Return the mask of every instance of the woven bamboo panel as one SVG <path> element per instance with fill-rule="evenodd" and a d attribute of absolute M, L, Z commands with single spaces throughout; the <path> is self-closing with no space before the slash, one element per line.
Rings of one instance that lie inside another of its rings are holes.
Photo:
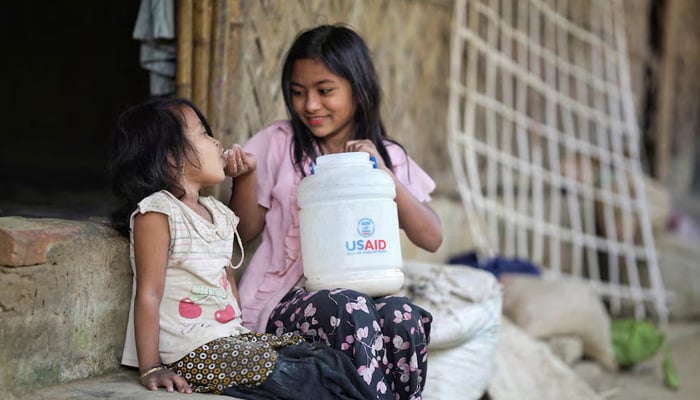
<path fill-rule="evenodd" d="M 649 312 L 663 321 L 667 316 L 667 294 L 662 284 L 651 228 L 640 160 L 639 134 L 631 90 L 622 1 L 514 0 L 457 0 L 455 7 L 456 23 L 453 39 L 450 85 L 450 153 L 465 208 L 472 222 L 469 226 L 484 253 L 528 258 L 545 270 L 548 276 L 565 275 L 585 280 L 609 300 L 612 313 L 621 314 L 631 310 L 637 318 L 644 318 Z"/>

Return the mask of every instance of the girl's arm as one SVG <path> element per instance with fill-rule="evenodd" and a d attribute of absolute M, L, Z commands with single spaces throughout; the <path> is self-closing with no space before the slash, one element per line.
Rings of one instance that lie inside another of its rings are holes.
<path fill-rule="evenodd" d="M 392 172 L 388 171 L 393 178 L 396 188 L 396 201 L 398 212 L 399 224 L 413 244 L 431 252 L 435 252 L 440 246 L 442 242 L 442 233 L 441 222 L 438 216 L 427 203 L 418 201 L 395 176 Z"/>
<path fill-rule="evenodd" d="M 167 391 L 172 392 L 174 388 L 183 393 L 191 393 L 191 389 L 185 379 L 167 369 L 153 369 L 162 366 L 159 351 L 159 308 L 165 282 L 165 276 L 170 238 L 169 233 L 168 217 L 164 214 L 152 212 L 134 216 L 134 249 L 136 276 L 136 292 L 134 308 L 134 316 L 135 338 L 139 364 L 140 382 L 150 390 L 156 390 L 160 387 L 164 387 Z"/>
<path fill-rule="evenodd" d="M 388 168 L 379 154 L 373 142 L 369 140 L 351 140 L 346 143 L 346 151 L 364 151 L 375 157 L 378 168 L 388 172 L 394 181 L 396 190 L 396 201 L 398 212 L 399 225 L 404 231 L 412 243 L 428 251 L 433 252 L 437 250 L 442 242 L 442 232 L 441 223 L 439 217 L 427 203 L 418 201 L 399 180 L 392 171 Z"/>
<path fill-rule="evenodd" d="M 259 205 L 257 201 L 257 160 L 254 154 L 244 152 L 240 146 L 236 144 L 228 151 L 226 172 L 228 176 L 232 176 L 233 184 L 231 196 L 229 200 L 229 206 L 240 219 L 238 231 L 243 241 L 248 242 L 256 238 L 263 231 L 265 215 L 267 209 Z"/>

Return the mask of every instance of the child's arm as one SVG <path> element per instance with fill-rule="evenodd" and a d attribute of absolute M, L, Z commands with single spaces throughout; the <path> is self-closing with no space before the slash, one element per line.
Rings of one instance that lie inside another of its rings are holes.
<path fill-rule="evenodd" d="M 395 201 L 397 205 L 399 224 L 406 234 L 412 243 L 428 251 L 434 252 L 438 249 L 442 242 L 442 231 L 440 218 L 428 204 L 420 201 L 415 198 L 386 165 L 376 149 L 376 147 L 372 141 L 368 140 L 353 140 L 346 143 L 346 151 L 363 151 L 367 152 L 377 160 L 377 168 L 382 169 L 390 174 L 395 183 L 396 191 L 396 196 Z"/>
<path fill-rule="evenodd" d="M 162 366 L 159 351 L 159 308 L 165 282 L 165 269 L 167 264 L 169 241 L 170 241 L 168 219 L 166 215 L 154 212 L 148 212 L 134 217 L 134 250 L 136 274 L 136 292 L 134 308 L 134 315 L 135 337 L 139 364 L 140 382 L 150 390 L 156 390 L 160 387 L 164 387 L 167 391 L 172 392 L 174 388 L 183 393 L 192 393 L 186 380 L 168 369 L 153 369 Z"/>
<path fill-rule="evenodd" d="M 233 268 L 227 267 L 226 270 L 228 281 L 231 288 L 232 293 L 236 301 L 240 308 L 240 298 Z"/>
<path fill-rule="evenodd" d="M 242 240 L 245 242 L 255 239 L 262 231 L 264 227 L 264 221 L 266 209 L 258 204 L 257 199 L 257 160 L 254 154 L 244 152 L 239 145 L 233 145 L 231 149 L 227 151 L 227 163 L 226 174 L 233 177 L 233 184 L 231 196 L 229 202 L 229 206 L 236 214 L 240 219 L 238 230 Z"/>

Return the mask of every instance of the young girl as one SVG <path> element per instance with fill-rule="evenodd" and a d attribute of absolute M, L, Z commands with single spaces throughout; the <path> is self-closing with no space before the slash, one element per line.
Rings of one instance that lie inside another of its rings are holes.
<path fill-rule="evenodd" d="M 310 346 L 297 334 L 285 334 L 278 336 L 253 333 L 243 327 L 236 286 L 233 276 L 231 258 L 239 219 L 228 207 L 213 198 L 199 196 L 200 189 L 221 183 L 225 178 L 226 156 L 219 142 L 214 138 L 205 118 L 192 103 L 181 99 L 155 99 L 126 111 L 120 118 L 113 147 L 112 164 L 114 193 L 122 204 L 113 216 L 115 226 L 130 237 L 130 258 L 134 276 L 134 287 L 123 359 L 124 364 L 139 367 L 141 384 L 153 391 L 163 386 L 167 391 L 221 393 L 248 399 L 282 399 L 321 398 L 366 399 L 370 395 L 347 356 L 326 346 Z M 227 172 L 235 177 L 240 171 L 233 165 Z"/>
<path fill-rule="evenodd" d="M 363 151 L 375 157 L 379 166 L 394 178 L 400 226 L 412 242 L 428 251 L 436 251 L 442 240 L 440 220 L 428 204 L 435 183 L 407 155 L 401 146 L 387 138 L 380 116 L 380 89 L 374 67 L 364 40 L 354 30 L 338 25 L 325 25 L 300 33 L 288 52 L 282 72 L 283 95 L 291 120 L 276 122 L 258 132 L 230 161 L 230 167 L 239 167 L 229 205 L 242 219 L 240 234 L 245 241 L 262 234 L 262 240 L 241 280 L 240 288 L 244 325 L 256 331 L 276 333 L 299 331 L 310 341 L 323 341 L 352 357 L 357 371 L 375 394 L 373 398 L 420 399 L 425 382 L 431 314 L 403 298 L 391 296 L 372 298 L 356 291 L 339 289 L 307 292 L 304 288 L 296 192 L 301 179 L 310 174 L 309 164 L 322 154 Z"/>

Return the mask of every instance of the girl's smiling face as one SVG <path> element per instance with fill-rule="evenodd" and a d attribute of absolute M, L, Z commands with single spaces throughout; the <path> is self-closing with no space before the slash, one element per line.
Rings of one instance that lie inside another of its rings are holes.
<path fill-rule="evenodd" d="M 315 137 L 320 138 L 325 145 L 323 149 L 327 152 L 343 151 L 345 142 L 353 138 L 355 106 L 351 87 L 349 81 L 331 72 L 321 61 L 314 59 L 298 59 L 294 64 L 291 75 L 290 84 L 293 109 Z"/>
<path fill-rule="evenodd" d="M 190 143 L 196 154 L 188 155 L 189 162 L 185 160 L 184 169 L 184 175 L 188 181 L 199 184 L 203 187 L 220 183 L 226 178 L 224 171 L 225 164 L 223 156 L 223 149 L 218 140 L 208 134 L 197 114 L 189 107 L 182 107 L 180 111 L 183 117 L 183 132 L 186 140 Z"/>

